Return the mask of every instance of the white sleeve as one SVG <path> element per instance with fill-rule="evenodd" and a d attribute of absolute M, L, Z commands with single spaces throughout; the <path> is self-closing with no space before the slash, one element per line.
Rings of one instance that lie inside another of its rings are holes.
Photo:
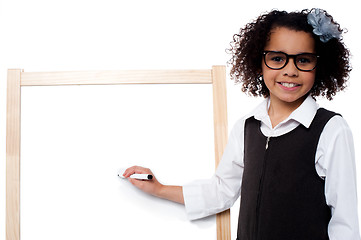
<path fill-rule="evenodd" d="M 330 240 L 349 239 L 356 240 L 360 240 L 358 219 L 357 198 L 356 173 L 354 147 L 352 133 L 345 120 L 339 116 L 335 116 L 327 123 L 320 137 L 318 149 L 318 162 L 322 167 L 325 174 L 325 189 L 326 203 L 330 206 L 332 215 L 328 229 Z"/>
<path fill-rule="evenodd" d="M 215 173 L 212 178 L 205 180 L 198 180 L 183 186 L 183 193 L 187 215 L 190 220 L 201 218 L 218 213 L 227 209 L 230 208 L 240 195 L 241 183 L 243 172 L 243 158 L 244 124 L 244 120 L 240 119 L 235 125 L 232 130 L 226 147 L 219 165 Z"/>

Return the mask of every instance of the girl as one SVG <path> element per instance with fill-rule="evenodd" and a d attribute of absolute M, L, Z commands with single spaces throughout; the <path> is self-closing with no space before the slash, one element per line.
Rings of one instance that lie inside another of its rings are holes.
<path fill-rule="evenodd" d="M 238 240 L 264 239 L 271 240 L 287 240 L 291 239 L 308 240 L 342 239 L 355 240 L 360 239 L 358 225 L 354 149 L 351 131 L 343 118 L 337 114 L 318 107 L 314 99 L 317 96 L 324 96 L 331 101 L 336 92 L 344 89 L 351 69 L 349 62 L 349 53 L 342 41 L 340 27 L 326 11 L 319 9 L 288 13 L 276 10 L 260 16 L 253 22 L 248 24 L 235 35 L 231 47 L 231 78 L 243 85 L 243 91 L 255 96 L 262 96 L 266 98 L 256 109 L 236 123 L 231 132 L 228 144 L 214 176 L 208 180 L 197 181 L 185 186 L 169 186 L 160 184 L 156 179 L 150 181 L 128 180 L 135 186 L 150 194 L 184 204 L 190 219 L 201 218 L 230 208 L 240 195 L 241 199 L 237 236 Z M 124 177 L 128 177 L 134 173 L 152 173 L 149 169 L 135 166 L 125 170 Z"/>

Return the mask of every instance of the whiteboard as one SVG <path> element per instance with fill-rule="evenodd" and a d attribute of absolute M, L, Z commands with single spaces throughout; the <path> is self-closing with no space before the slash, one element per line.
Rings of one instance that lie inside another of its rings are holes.
<path fill-rule="evenodd" d="M 215 216 L 195 221 L 188 221 L 185 212 L 185 206 L 150 196 L 136 189 L 125 180 L 118 178 L 117 169 L 135 165 L 150 167 L 159 181 L 165 184 L 183 185 L 193 180 L 210 177 L 214 171 L 214 142 L 212 96 L 212 86 L 200 84 L 186 85 L 181 84 L 167 85 L 102 85 L 21 87 L 21 162 L 20 175 L 21 239 L 145 239 L 216 239 L 216 229 Z"/>

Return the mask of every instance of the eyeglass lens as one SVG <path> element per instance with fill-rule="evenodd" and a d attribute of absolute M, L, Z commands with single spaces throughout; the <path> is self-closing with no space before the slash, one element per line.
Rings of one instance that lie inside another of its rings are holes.
<path fill-rule="evenodd" d="M 287 62 L 288 64 L 289 57 L 293 57 L 294 61 L 295 64 L 298 69 L 304 71 L 309 71 L 313 70 L 316 66 L 317 62 L 317 56 L 313 54 L 309 53 L 305 53 L 296 55 L 288 55 L 282 52 L 266 52 L 265 57 L 265 62 L 268 67 L 272 69 L 281 69 L 286 66 Z"/>

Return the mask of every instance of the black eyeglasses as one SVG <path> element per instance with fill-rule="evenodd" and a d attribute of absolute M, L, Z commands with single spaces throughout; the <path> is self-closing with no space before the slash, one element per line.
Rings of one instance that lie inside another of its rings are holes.
<path fill-rule="evenodd" d="M 271 69 L 278 70 L 283 68 L 288 64 L 289 60 L 289 58 L 293 58 L 296 68 L 301 71 L 311 71 L 315 69 L 316 68 L 318 56 L 316 54 L 310 53 L 302 53 L 294 55 L 290 55 L 283 52 L 277 51 L 264 51 L 263 53 L 265 65 L 269 68 Z"/>

